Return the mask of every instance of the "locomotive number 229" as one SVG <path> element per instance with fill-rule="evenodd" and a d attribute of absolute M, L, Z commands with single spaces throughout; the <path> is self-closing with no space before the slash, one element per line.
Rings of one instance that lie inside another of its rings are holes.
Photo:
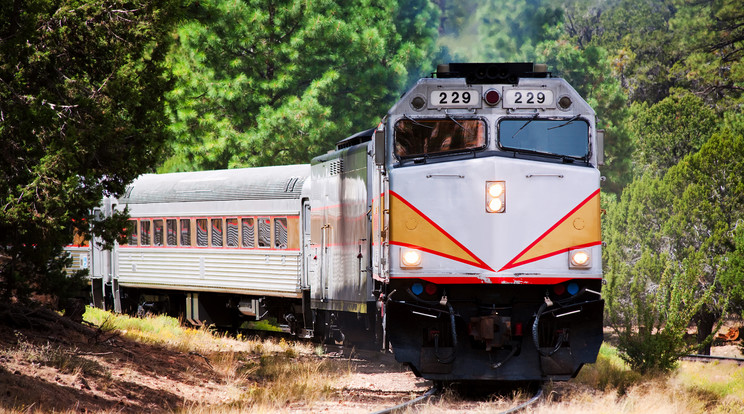
<path fill-rule="evenodd" d="M 465 89 L 461 90 L 435 90 L 431 92 L 430 97 L 431 106 L 438 108 L 466 108 L 477 107 L 479 103 L 479 99 L 476 99 L 479 95 L 478 91 L 469 89 Z"/>
<path fill-rule="evenodd" d="M 554 94 L 552 90 L 548 89 L 510 89 L 505 91 L 504 101 L 503 106 L 506 108 L 547 108 L 554 107 Z"/>

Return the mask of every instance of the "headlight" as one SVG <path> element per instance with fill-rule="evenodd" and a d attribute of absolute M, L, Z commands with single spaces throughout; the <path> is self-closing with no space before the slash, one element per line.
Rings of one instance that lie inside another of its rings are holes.
<path fill-rule="evenodd" d="M 504 187 L 502 182 L 495 182 L 490 184 L 488 188 L 488 192 L 491 197 L 499 197 L 503 194 L 504 190 Z"/>
<path fill-rule="evenodd" d="M 498 212 L 502 210 L 503 204 L 501 200 L 497 198 L 493 198 L 489 203 L 488 207 L 491 212 Z"/>
<path fill-rule="evenodd" d="M 486 181 L 486 211 L 489 213 L 505 213 L 505 181 Z"/>
<path fill-rule="evenodd" d="M 588 250 L 569 250 L 569 268 L 574 269 L 580 269 L 587 268 L 591 267 L 591 256 Z"/>
<path fill-rule="evenodd" d="M 421 252 L 417 250 L 406 248 L 402 248 L 400 253 L 400 257 L 401 267 L 406 268 L 416 268 L 421 266 L 422 258 Z"/>

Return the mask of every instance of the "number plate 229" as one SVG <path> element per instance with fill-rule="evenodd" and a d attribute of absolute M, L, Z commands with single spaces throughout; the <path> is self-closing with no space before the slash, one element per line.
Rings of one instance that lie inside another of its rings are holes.
<path fill-rule="evenodd" d="M 438 89 L 430 92 L 430 107 L 437 108 L 469 108 L 480 107 L 480 92 L 475 89 Z"/>
<path fill-rule="evenodd" d="M 553 90 L 547 89 L 510 89 L 505 91 L 503 107 L 508 108 L 538 108 L 555 107 Z"/>

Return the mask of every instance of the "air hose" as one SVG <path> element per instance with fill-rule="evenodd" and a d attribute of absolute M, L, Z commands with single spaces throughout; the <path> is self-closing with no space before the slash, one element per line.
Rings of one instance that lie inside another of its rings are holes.
<path fill-rule="evenodd" d="M 434 353 L 437 361 L 443 364 L 448 364 L 453 362 L 456 358 L 457 339 L 455 321 L 455 317 L 453 308 L 448 302 L 447 306 L 449 310 L 450 321 L 451 325 L 452 345 L 453 350 L 449 356 L 443 357 L 439 355 L 438 335 L 434 337 L 434 342 L 435 348 Z"/>
<path fill-rule="evenodd" d="M 546 297 L 546 302 L 541 305 L 536 315 L 532 328 L 532 336 L 535 347 L 540 355 L 548 357 L 553 355 L 559 350 L 565 339 L 564 333 L 560 334 L 554 349 L 547 353 L 541 350 L 539 343 L 539 324 L 540 318 L 543 313 L 549 305 L 552 306 L 552 302 Z"/>

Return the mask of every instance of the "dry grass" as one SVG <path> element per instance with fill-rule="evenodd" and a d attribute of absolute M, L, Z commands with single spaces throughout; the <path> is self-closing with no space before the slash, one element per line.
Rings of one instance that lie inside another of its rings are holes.
<path fill-rule="evenodd" d="M 732 363 L 721 363 L 681 362 L 672 374 L 643 376 L 630 370 L 617 355 L 615 347 L 604 345 L 596 363 L 584 367 L 577 378 L 565 383 L 547 384 L 542 401 L 524 411 L 535 414 L 593 414 L 597 413 L 610 414 L 675 414 L 702 413 L 725 414 L 744 413 L 744 368 Z M 528 391 L 520 391 L 487 397 L 480 400 L 470 400 L 450 391 L 417 407 L 404 411 L 411 413 L 451 413 L 465 411 L 471 413 L 489 413 L 507 410 L 531 398 Z"/>
<path fill-rule="evenodd" d="M 318 401 L 331 397 L 336 390 L 331 385 L 339 375 L 339 370 L 344 368 L 331 361 L 304 357 L 295 358 L 284 355 L 264 355 L 256 360 L 246 361 L 239 370 L 241 377 L 246 385 L 244 391 L 239 398 L 225 405 L 217 406 L 198 405 L 185 408 L 182 412 L 197 413 L 249 412 L 253 413 L 270 412 L 280 412 L 290 405 L 299 403 L 310 405 Z"/>
<path fill-rule="evenodd" d="M 176 319 L 165 316 L 149 316 L 142 318 L 135 318 L 123 315 L 117 315 L 94 308 L 88 308 L 83 318 L 107 331 L 117 330 L 121 335 L 139 342 L 166 347 L 175 350 L 199 355 L 208 360 L 213 369 L 223 377 L 225 381 L 240 391 L 233 400 L 226 404 L 217 406 L 203 405 L 190 405 L 185 412 L 231 412 L 236 411 L 267 412 L 276 411 L 290 404 L 300 401 L 310 403 L 330 396 L 333 392 L 332 383 L 338 377 L 349 372 L 349 363 L 318 358 L 319 351 L 309 343 L 284 340 L 248 338 L 240 336 L 236 338 L 217 333 L 208 327 L 194 328 L 185 327 Z"/>
<path fill-rule="evenodd" d="M 157 407 L 161 410 L 191 413 L 283 412 L 289 409 L 312 413 L 318 406 L 342 409 L 343 391 L 334 387 L 338 380 L 353 374 L 354 368 L 349 359 L 321 357 L 319 351 L 310 344 L 279 339 L 236 338 L 216 333 L 208 328 L 195 329 L 184 327 L 175 319 L 161 316 L 138 319 L 88 308 L 85 319 L 102 328 L 95 352 L 86 352 L 85 344 L 72 345 L 61 342 L 41 343 L 16 333 L 13 347 L 0 348 L 0 375 L 4 369 L 6 378 L 15 378 L 14 371 L 27 369 L 26 380 L 55 391 L 54 378 L 74 392 L 83 397 L 81 383 L 89 384 L 99 398 L 126 398 L 130 407 Z M 615 347 L 604 345 L 595 364 L 585 366 L 577 378 L 566 383 L 549 384 L 542 401 L 526 411 L 534 413 L 706 413 L 730 414 L 744 412 L 744 368 L 731 363 L 681 362 L 675 371 L 666 375 L 641 375 L 630 370 L 618 356 Z M 451 391 L 447 392 L 406 412 L 445 413 L 462 412 L 485 413 L 505 410 L 531 397 L 528 391 L 472 399 Z M 146 354 L 125 360 L 105 356 L 111 348 L 100 348 L 119 335 L 148 345 L 118 344 Z M 132 386 L 144 383 L 145 388 L 173 396 L 173 388 L 184 387 L 188 390 L 166 403 L 153 397 L 146 401 L 138 400 L 128 394 Z M 11 408 L 0 407 L 0 413 L 36 413 L 51 412 L 32 403 Z M 368 406 L 358 400 L 344 412 L 361 412 L 380 405 L 380 401 L 371 391 Z M 59 406 L 54 412 L 79 412 L 81 408 L 69 404 Z M 132 364 L 133 360 L 160 361 L 157 368 Z M 92 405 L 96 412 L 120 412 L 118 408 L 106 411 L 109 406 Z M 171 360 L 180 361 L 177 370 L 167 370 Z M 34 375 L 47 375 L 46 379 L 33 382 Z"/>
<path fill-rule="evenodd" d="M 532 412 L 541 414 L 554 413 L 608 413 L 627 414 L 656 413 L 667 414 L 708 413 L 731 414 L 744 412 L 744 368 L 730 362 L 722 363 L 680 362 L 677 369 L 669 375 L 648 375 L 644 377 L 632 371 L 617 357 L 616 350 L 608 345 L 602 347 L 597 363 L 584 367 L 576 379 L 566 384 L 555 384 L 549 389 L 548 398 Z"/>
<path fill-rule="evenodd" d="M 279 352 L 293 352 L 298 355 L 313 352 L 313 347 L 307 344 L 299 342 L 280 342 L 272 340 L 251 339 L 240 336 L 236 338 L 221 334 L 206 326 L 198 328 L 185 327 L 178 319 L 162 315 L 141 317 L 143 318 L 115 314 L 95 308 L 87 307 L 84 319 L 94 325 L 98 326 L 104 331 L 118 331 L 122 336 L 141 343 L 162 346 L 176 351 L 205 353 L 224 352 L 274 353 Z"/>

